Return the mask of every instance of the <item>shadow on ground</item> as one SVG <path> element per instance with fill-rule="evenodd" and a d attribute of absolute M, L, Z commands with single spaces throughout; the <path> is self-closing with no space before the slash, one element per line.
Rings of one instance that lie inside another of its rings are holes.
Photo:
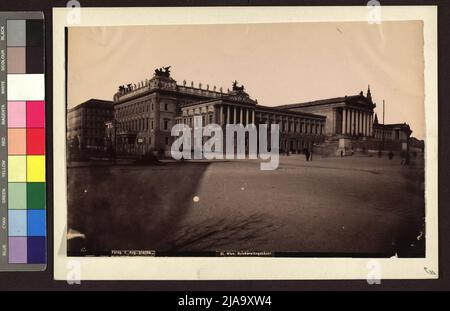
<path fill-rule="evenodd" d="M 68 253 L 76 254 L 82 252 L 93 250 L 99 252 L 114 249 L 160 249 L 165 238 L 183 217 L 187 213 L 203 174 L 210 163 L 168 163 L 158 166 L 103 166 L 68 168 L 68 227 L 82 233 L 87 237 L 83 243 L 78 241 L 68 242 Z"/>

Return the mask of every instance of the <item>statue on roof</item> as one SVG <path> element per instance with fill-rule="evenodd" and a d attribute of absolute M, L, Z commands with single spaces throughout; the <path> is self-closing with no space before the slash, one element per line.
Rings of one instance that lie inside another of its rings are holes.
<path fill-rule="evenodd" d="M 236 80 L 232 83 L 233 91 L 244 91 L 244 85 L 239 86 L 237 85 L 238 83 Z"/>
<path fill-rule="evenodd" d="M 155 76 L 171 77 L 170 76 L 170 70 L 171 66 L 166 66 L 168 67 L 163 67 L 155 69 Z"/>

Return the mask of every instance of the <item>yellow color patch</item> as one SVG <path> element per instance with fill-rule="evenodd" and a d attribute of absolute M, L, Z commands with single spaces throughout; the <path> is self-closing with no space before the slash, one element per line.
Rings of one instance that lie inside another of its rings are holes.
<path fill-rule="evenodd" d="M 27 181 L 30 182 L 45 182 L 45 156 L 35 155 L 37 156 L 27 156 Z"/>
<path fill-rule="evenodd" d="M 27 164 L 26 160 L 26 156 L 8 156 L 8 181 L 11 182 L 26 182 Z"/>

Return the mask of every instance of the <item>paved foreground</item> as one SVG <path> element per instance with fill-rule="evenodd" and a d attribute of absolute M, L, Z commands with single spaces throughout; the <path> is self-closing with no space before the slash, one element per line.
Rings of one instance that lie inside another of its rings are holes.
<path fill-rule="evenodd" d="M 252 250 L 290 252 L 355 254 L 392 254 L 397 253 L 401 256 L 423 256 L 424 240 L 418 241 L 417 237 L 423 229 L 424 198 L 423 193 L 423 161 L 416 161 L 415 165 L 409 167 L 401 166 L 399 159 L 390 160 L 376 157 L 314 158 L 314 162 L 305 162 L 303 155 L 282 156 L 279 169 L 274 171 L 260 171 L 258 161 L 174 162 L 156 166 L 138 166 L 78 167 L 69 169 L 69 227 L 86 234 L 87 249 L 95 251 L 110 249 L 152 249 L 168 251 Z"/>

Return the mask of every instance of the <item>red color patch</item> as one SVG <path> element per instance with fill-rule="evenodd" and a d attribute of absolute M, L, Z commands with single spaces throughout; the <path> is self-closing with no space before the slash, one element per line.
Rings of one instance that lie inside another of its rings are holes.
<path fill-rule="evenodd" d="M 30 155 L 44 155 L 45 153 L 45 129 L 43 128 L 34 128 L 30 129 L 27 129 L 27 154 Z"/>

